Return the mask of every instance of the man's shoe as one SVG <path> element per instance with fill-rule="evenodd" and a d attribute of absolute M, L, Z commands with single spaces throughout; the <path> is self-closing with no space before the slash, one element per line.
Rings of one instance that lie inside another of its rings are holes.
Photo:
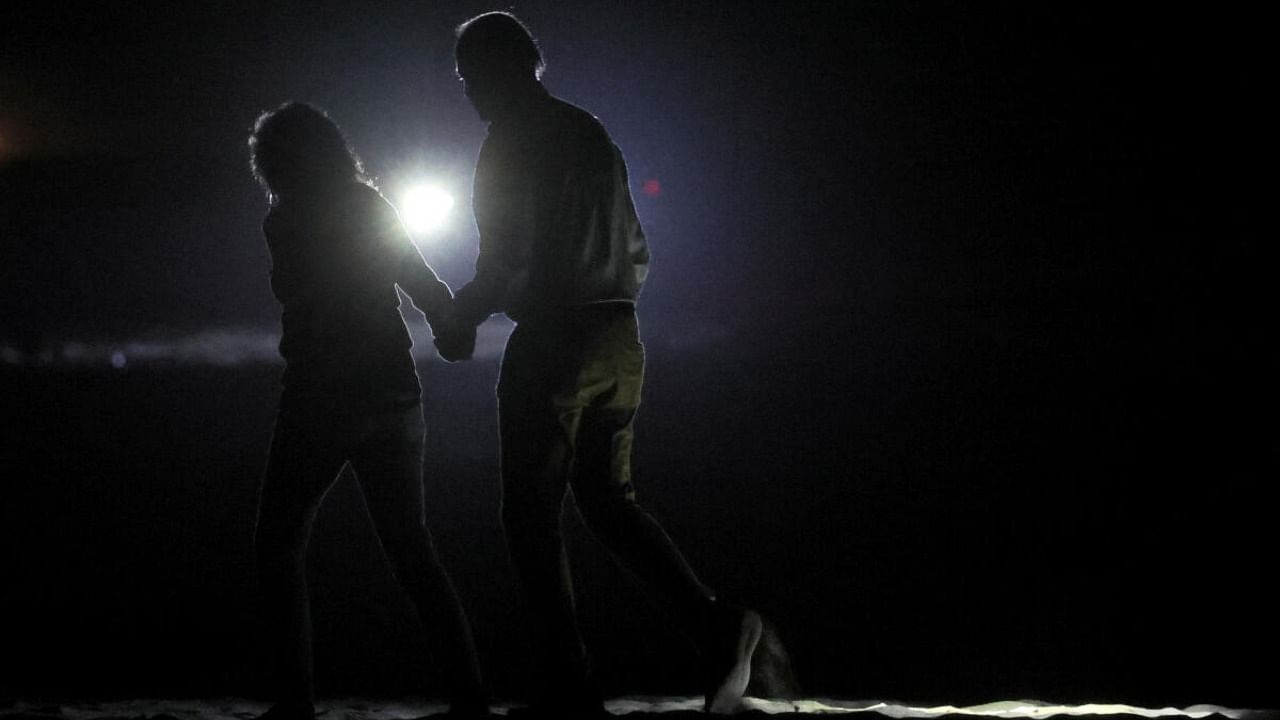
<path fill-rule="evenodd" d="M 759 613 L 748 609 L 725 606 L 713 624 L 704 650 L 707 685 L 704 708 L 705 712 L 716 714 L 731 714 L 741 709 L 743 696 L 751 679 L 751 659 L 762 633 L 763 624 Z"/>

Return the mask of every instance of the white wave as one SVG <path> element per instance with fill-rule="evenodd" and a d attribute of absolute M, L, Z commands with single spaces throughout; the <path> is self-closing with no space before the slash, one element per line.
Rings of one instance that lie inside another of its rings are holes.
<path fill-rule="evenodd" d="M 155 335 L 115 340 L 89 340 L 67 339 L 49 344 L 33 352 L 25 352 L 8 345 L 0 345 L 0 363 L 16 366 L 85 367 L 112 367 L 119 369 L 139 365 L 172 364 L 198 366 L 235 366 L 283 363 L 278 353 L 279 332 L 257 328 L 234 327 L 208 329 L 185 335 Z M 499 358 L 512 325 L 504 319 L 496 319 L 485 323 L 478 328 L 475 359 Z M 430 333 L 419 316 L 418 322 L 409 324 L 414 342 L 412 353 L 419 362 L 441 361 L 435 350 Z"/>
<path fill-rule="evenodd" d="M 277 350 L 279 337 L 277 333 L 254 328 L 213 328 L 185 335 L 166 335 L 158 334 L 140 338 L 124 338 L 116 340 L 88 340 L 68 339 L 49 344 L 33 352 L 26 353 L 9 346 L 0 347 L 0 358 L 9 365 L 89 367 L 109 366 L 121 369 L 134 364 L 170 364 L 226 366 L 280 362 Z"/>

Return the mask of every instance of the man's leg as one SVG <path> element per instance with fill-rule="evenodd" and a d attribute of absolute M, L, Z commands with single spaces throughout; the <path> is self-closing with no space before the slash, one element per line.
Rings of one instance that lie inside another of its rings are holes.
<path fill-rule="evenodd" d="M 599 703 L 590 684 L 587 656 L 576 618 L 572 582 L 559 521 L 574 451 L 570 442 L 578 414 L 571 408 L 558 408 L 554 400 L 556 377 L 569 370 L 567 358 L 557 357 L 558 337 L 545 337 L 519 326 L 513 333 L 504 356 L 498 392 L 501 453 L 502 500 L 501 516 L 510 558 L 523 594 L 539 673 L 537 705 Z"/>
<path fill-rule="evenodd" d="M 378 420 L 352 453 L 351 462 L 361 487 L 385 553 L 397 578 L 411 598 L 423 625 L 437 649 L 435 655 L 442 664 L 446 675 L 448 697 L 455 713 L 483 714 L 487 707 L 487 697 L 482 685 L 480 668 L 469 622 L 446 570 L 440 561 L 426 523 L 422 474 L 423 435 L 424 429 L 421 405 L 415 405 L 410 409 L 388 413 Z"/>
<path fill-rule="evenodd" d="M 636 502 L 629 469 L 633 437 L 632 422 L 634 410 L 593 409 L 584 411 L 577 436 L 575 470 L 572 482 L 575 500 L 588 528 L 628 569 L 666 600 L 681 615 L 681 623 L 686 630 L 700 627 L 710 614 L 714 597 L 712 592 L 702 584 L 670 537 L 652 515 Z"/>
<path fill-rule="evenodd" d="M 275 664 L 275 689 L 277 703 L 270 717 L 294 718 L 310 716 L 314 694 L 310 611 L 306 579 L 306 551 L 311 530 L 319 505 L 336 478 L 344 462 L 342 451 L 332 438 L 320 438 L 318 426 L 329 418 L 305 417 L 304 413 L 282 411 L 277 418 L 262 487 L 255 533 L 255 547 L 263 627 L 268 636 L 268 647 Z"/>
<path fill-rule="evenodd" d="M 582 326 L 584 351 L 578 381 L 579 402 L 584 408 L 574 435 L 575 459 L 572 483 L 574 498 L 588 527 L 627 568 L 662 596 L 681 614 L 685 629 L 703 626 L 712 604 L 713 594 L 703 586 L 660 524 L 636 502 L 631 473 L 631 462 L 634 437 L 633 424 L 641 398 L 645 359 L 634 314 L 625 308 L 611 312 L 606 308 Z"/>
<path fill-rule="evenodd" d="M 575 499 L 587 525 L 627 568 L 668 601 L 680 616 L 682 627 L 703 651 L 708 712 L 732 712 L 737 709 L 750 677 L 750 661 L 761 632 L 761 620 L 755 612 L 718 603 L 712 592 L 702 584 L 660 524 L 636 502 L 631 473 L 631 458 L 634 439 L 633 424 L 640 400 L 645 357 L 633 314 L 618 314 L 602 323 L 597 340 L 585 344 L 591 349 L 583 366 L 582 385 L 588 407 L 582 412 L 575 438 L 575 468 L 572 483 Z"/>

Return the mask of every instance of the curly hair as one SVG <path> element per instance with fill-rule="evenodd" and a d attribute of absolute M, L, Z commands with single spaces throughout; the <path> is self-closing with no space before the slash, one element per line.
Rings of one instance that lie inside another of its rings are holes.
<path fill-rule="evenodd" d="M 323 111 L 309 104 L 291 101 L 259 115 L 254 124 L 248 141 L 252 173 L 274 203 L 280 198 L 315 189 L 333 187 L 348 182 L 368 182 L 361 161 L 344 137 L 335 122 Z"/>

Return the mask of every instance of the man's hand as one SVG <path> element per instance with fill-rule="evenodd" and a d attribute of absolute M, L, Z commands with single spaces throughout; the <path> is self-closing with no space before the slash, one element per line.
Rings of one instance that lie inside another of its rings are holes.
<path fill-rule="evenodd" d="M 441 358 L 449 362 L 457 362 L 471 359 L 474 352 L 476 340 L 476 328 L 472 326 L 464 326 L 452 325 L 437 332 L 433 341 Z"/>

